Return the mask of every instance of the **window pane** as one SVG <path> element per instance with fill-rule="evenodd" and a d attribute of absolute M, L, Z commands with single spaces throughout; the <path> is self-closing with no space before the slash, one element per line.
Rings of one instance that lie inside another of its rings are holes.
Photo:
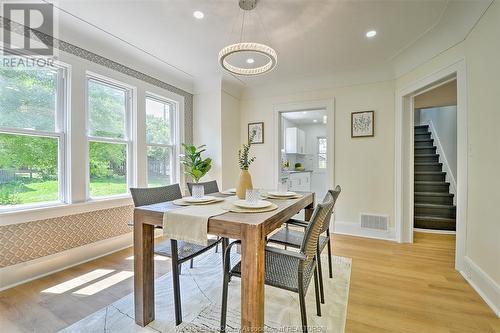
<path fill-rule="evenodd" d="M 319 153 L 324 154 L 326 154 L 327 150 L 327 139 L 325 138 L 318 138 L 318 148 Z"/>
<path fill-rule="evenodd" d="M 127 170 L 127 153 L 126 144 L 107 143 L 97 142 L 89 142 L 89 160 L 90 182 L 90 197 L 100 197 L 128 193 L 126 176 Z"/>
<path fill-rule="evenodd" d="M 90 135 L 98 137 L 117 138 L 125 138 L 125 123 L 126 101 L 126 93 L 124 89 L 117 88 L 92 80 L 88 80 L 88 98 L 89 120 Z"/>
<path fill-rule="evenodd" d="M 0 206 L 34 203 L 59 200 L 58 171 L 58 139 L 54 138 L 38 137 L 8 134 L 0 134 Z"/>
<path fill-rule="evenodd" d="M 147 143 L 166 144 L 171 144 L 171 124 L 170 120 L 172 109 L 172 104 L 161 102 L 155 99 L 147 98 L 146 101 L 146 135 Z"/>
<path fill-rule="evenodd" d="M 57 80 L 57 71 L 49 68 L 24 69 L 22 68 L 0 68 L 0 127 L 30 129 L 48 131 L 55 131 L 56 94 Z"/>
<path fill-rule="evenodd" d="M 171 148 L 161 147 L 153 147 L 149 146 L 148 149 L 148 187 L 155 187 L 165 185 L 170 185 L 172 182 L 172 169 L 171 160 L 172 152 Z"/>
<path fill-rule="evenodd" d="M 327 163 L 326 154 L 319 154 L 318 157 L 318 168 L 321 169 L 325 169 L 327 167 Z"/>

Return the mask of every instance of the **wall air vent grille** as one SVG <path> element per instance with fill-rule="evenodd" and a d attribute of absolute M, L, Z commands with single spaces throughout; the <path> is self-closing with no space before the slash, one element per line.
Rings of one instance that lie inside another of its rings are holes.
<path fill-rule="evenodd" d="M 385 215 L 381 215 L 367 214 L 362 213 L 360 217 L 361 223 L 361 228 L 364 229 L 369 229 L 383 231 L 388 231 L 389 229 L 389 216 Z"/>

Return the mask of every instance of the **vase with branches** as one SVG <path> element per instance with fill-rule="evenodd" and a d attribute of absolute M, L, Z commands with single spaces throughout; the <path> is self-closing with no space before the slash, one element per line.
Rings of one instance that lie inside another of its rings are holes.
<path fill-rule="evenodd" d="M 238 159 L 239 167 L 241 171 L 238 184 L 236 191 L 237 196 L 241 199 L 245 199 L 247 189 L 253 189 L 252 181 L 251 176 L 248 170 L 250 166 L 255 160 L 255 156 L 251 157 L 249 156 L 254 134 L 252 134 L 247 144 L 243 144 L 241 148 L 238 151 Z"/>

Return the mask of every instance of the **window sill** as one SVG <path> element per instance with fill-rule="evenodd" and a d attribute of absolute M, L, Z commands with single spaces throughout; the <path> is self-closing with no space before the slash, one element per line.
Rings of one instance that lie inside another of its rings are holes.
<path fill-rule="evenodd" d="M 25 207 L 19 207 L 19 209 L 0 211 L 0 226 L 24 223 L 33 221 L 60 217 L 64 216 L 84 213 L 92 211 L 100 210 L 133 205 L 133 202 L 130 195 L 123 195 L 107 198 L 92 199 L 88 201 L 68 204 L 64 203 L 49 203 L 37 205 L 38 206 L 32 205 Z"/>

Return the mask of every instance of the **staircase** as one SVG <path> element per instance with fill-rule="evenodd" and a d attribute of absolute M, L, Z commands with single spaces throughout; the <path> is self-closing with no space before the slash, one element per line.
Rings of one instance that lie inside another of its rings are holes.
<path fill-rule="evenodd" d="M 453 194 L 449 193 L 449 188 L 450 184 L 446 181 L 446 172 L 442 172 L 442 163 L 439 162 L 439 154 L 436 153 L 436 149 L 428 125 L 415 126 L 414 147 L 414 226 L 416 228 L 456 231 L 456 206 L 453 205 Z"/>

